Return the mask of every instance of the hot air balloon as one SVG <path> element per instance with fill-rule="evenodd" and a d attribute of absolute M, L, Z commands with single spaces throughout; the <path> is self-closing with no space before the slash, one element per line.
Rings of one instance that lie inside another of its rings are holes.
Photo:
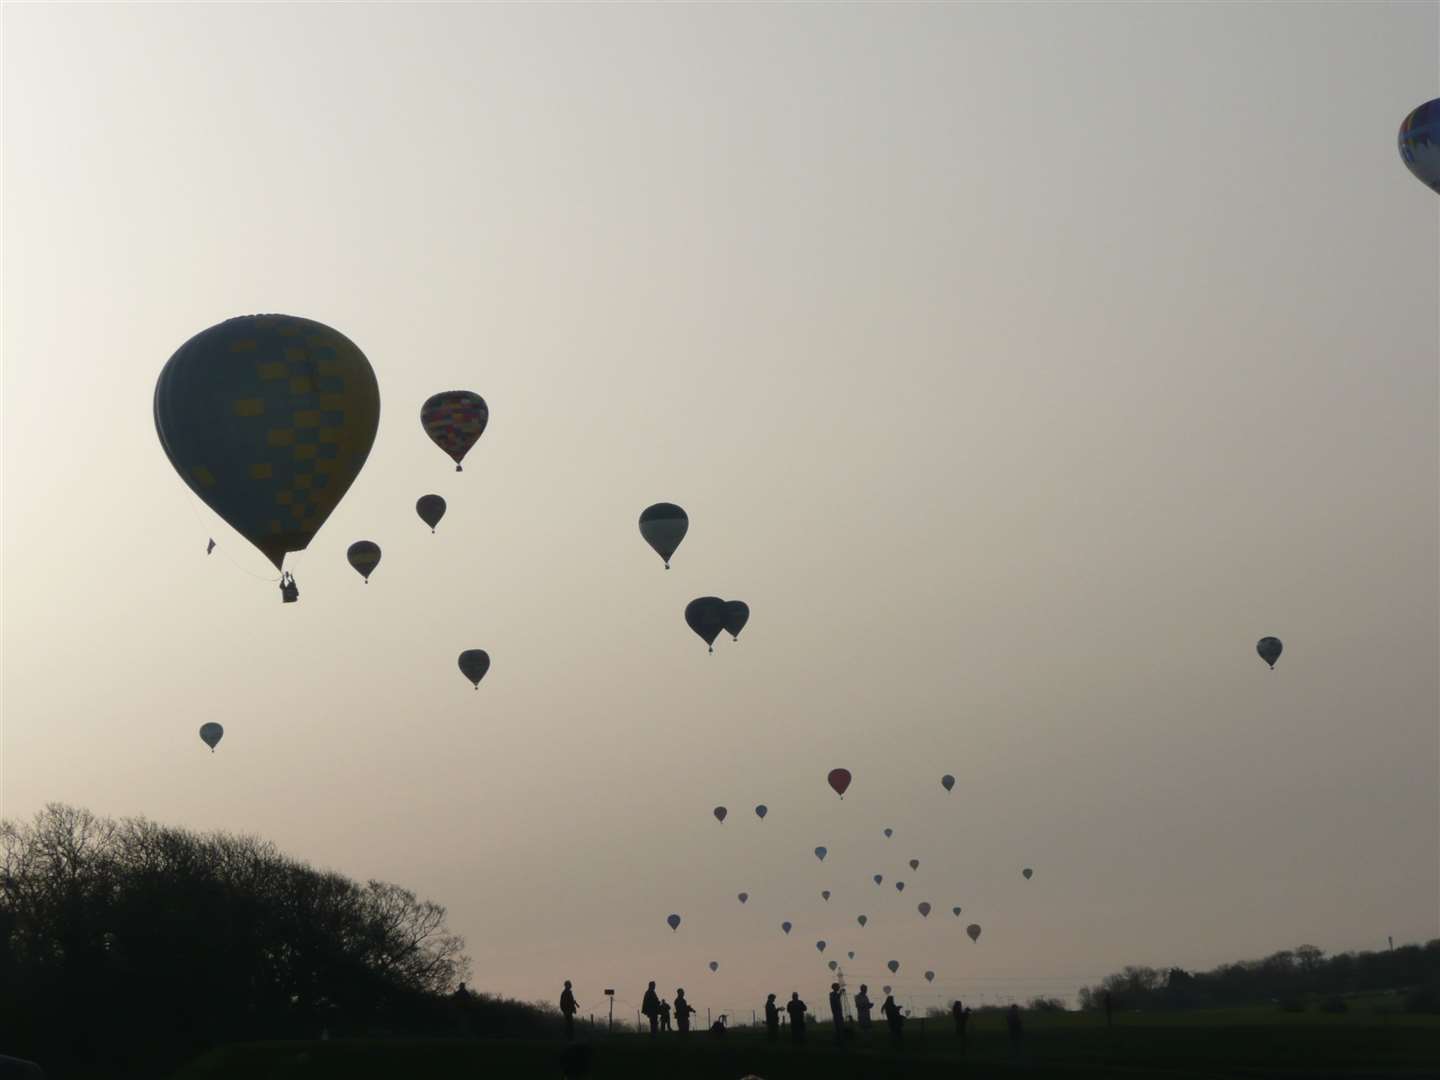
<path fill-rule="evenodd" d="M 842 768 L 835 768 L 828 773 L 827 780 L 832 789 L 842 798 L 851 783 L 852 777 L 849 770 Z"/>
<path fill-rule="evenodd" d="M 765 818 L 768 812 L 768 807 L 763 804 L 755 806 L 755 815 L 762 820 Z"/>
<path fill-rule="evenodd" d="M 374 571 L 381 558 L 381 548 L 372 541 L 357 541 L 349 546 L 347 553 L 347 558 L 351 566 L 359 573 L 367 585 L 369 575 Z"/>
<path fill-rule="evenodd" d="M 887 839 L 893 837 L 893 829 L 888 827 L 883 829 L 883 834 Z"/>
<path fill-rule="evenodd" d="M 931 904 L 928 902 L 922 902 L 918 904 L 917 909 L 922 916 L 927 918 L 931 910 Z"/>
<path fill-rule="evenodd" d="M 712 973 L 718 971 L 718 962 L 712 960 L 709 964 L 709 968 Z"/>
<path fill-rule="evenodd" d="M 738 640 L 738 636 L 748 621 L 750 610 L 747 604 L 742 601 L 726 601 L 724 612 L 724 630 L 732 634 L 732 640 Z"/>
<path fill-rule="evenodd" d="M 1279 638 L 1272 637 L 1264 637 L 1257 642 L 1257 654 L 1273 669 L 1283 650 L 1283 645 Z"/>
<path fill-rule="evenodd" d="M 700 597 L 690 602 L 685 609 L 684 615 L 687 625 L 706 642 L 710 652 L 713 653 L 713 642 L 724 627 L 723 613 L 724 601 L 716 597 Z"/>
<path fill-rule="evenodd" d="M 748 892 L 740 892 L 738 895 L 739 902 L 743 904 L 747 902 L 748 898 Z"/>
<path fill-rule="evenodd" d="M 848 959 L 853 960 L 856 955 L 854 951 L 850 951 L 846 953 Z"/>
<path fill-rule="evenodd" d="M 900 965 L 898 961 L 894 960 L 887 961 L 887 967 L 892 974 L 897 973 Z"/>
<path fill-rule="evenodd" d="M 954 906 L 952 910 L 953 915 L 957 917 L 961 914 L 962 910 L 961 906 Z"/>
<path fill-rule="evenodd" d="M 827 946 L 827 942 L 823 940 L 816 941 L 816 947 L 819 952 L 823 954 Z"/>
<path fill-rule="evenodd" d="M 897 881 L 894 883 L 897 892 L 903 892 L 906 884 L 902 881 Z"/>
<path fill-rule="evenodd" d="M 488 408 L 483 398 L 470 391 L 448 391 L 433 395 L 422 405 L 420 417 L 423 429 L 429 438 L 456 463 L 456 472 L 462 471 L 461 462 L 482 434 L 488 422 Z"/>
<path fill-rule="evenodd" d="M 814 853 L 819 860 L 823 862 L 828 852 L 827 848 L 823 846 L 818 846 L 814 849 Z"/>
<path fill-rule="evenodd" d="M 213 751 L 224 735 L 223 726 L 215 722 L 208 722 L 199 727 L 199 735 L 203 742 Z"/>
<path fill-rule="evenodd" d="M 913 871 L 918 870 L 919 860 L 913 858 L 910 859 L 908 864 Z"/>
<path fill-rule="evenodd" d="M 880 885 L 883 881 L 883 875 L 879 874 L 873 875 L 873 880 L 876 885 Z"/>
<path fill-rule="evenodd" d="M 857 917 L 857 922 L 859 926 L 863 928 L 867 924 L 868 920 L 867 916 L 862 914 Z"/>
<path fill-rule="evenodd" d="M 427 494 L 418 499 L 416 505 L 416 511 L 421 520 L 430 527 L 433 533 L 446 512 L 447 505 L 445 500 L 437 494 Z"/>
<path fill-rule="evenodd" d="M 971 924 L 967 927 L 966 932 L 973 942 L 977 941 L 981 933 L 981 928 L 979 924 Z"/>
<path fill-rule="evenodd" d="M 681 922 L 681 917 L 677 914 L 670 914 L 666 920 L 673 932 L 677 930 Z"/>
<path fill-rule="evenodd" d="M 661 557 L 666 569 L 669 569 L 669 561 L 688 531 L 688 517 L 681 507 L 668 503 L 659 503 L 647 507 L 639 517 L 639 527 L 643 538 Z"/>
<path fill-rule="evenodd" d="M 882 986 L 882 992 L 887 995 L 890 995 L 892 992 L 892 987 L 888 985 Z"/>
<path fill-rule="evenodd" d="M 789 934 L 792 928 L 792 924 L 788 921 L 784 921 L 781 925 L 782 931 L 787 935 Z"/>
<path fill-rule="evenodd" d="M 728 812 L 724 806 L 716 806 L 713 811 L 713 815 L 719 822 L 723 824 Z"/>
<path fill-rule="evenodd" d="M 932 970 L 928 970 L 923 974 L 927 982 L 933 983 L 934 978 L 935 974 Z"/>
<path fill-rule="evenodd" d="M 826 889 L 821 891 L 822 899 L 828 902 L 830 898 L 831 894 L 830 890 Z"/>
<path fill-rule="evenodd" d="M 1022 870 L 1022 874 L 1025 879 L 1029 880 L 1033 875 L 1033 869 L 1027 867 Z"/>
<path fill-rule="evenodd" d="M 364 354 L 340 332 L 308 319 L 282 315 L 253 315 L 229 319 L 190 338 L 164 365 L 154 391 L 154 418 L 159 439 L 170 462 L 194 493 L 281 570 L 286 553 L 305 549 L 352 484 L 369 455 L 377 429 L 380 404 L 375 374 Z"/>
<path fill-rule="evenodd" d="M 941 779 L 942 786 L 944 787 L 947 792 L 953 789 L 955 782 L 954 776 L 950 774 L 945 774 Z"/>
<path fill-rule="evenodd" d="M 490 659 L 487 652 L 481 649 L 470 649 L 459 654 L 458 665 L 463 675 L 474 684 L 476 689 L 490 667 Z"/>
<path fill-rule="evenodd" d="M 838 965 L 838 961 L 832 960 L 828 962 L 828 968 L 833 972 L 837 969 Z"/>
<path fill-rule="evenodd" d="M 1399 150 L 1403 161 L 1414 176 L 1434 191 L 1440 194 L 1440 99 L 1435 99 L 1418 106 L 1402 122 L 1398 137 Z"/>

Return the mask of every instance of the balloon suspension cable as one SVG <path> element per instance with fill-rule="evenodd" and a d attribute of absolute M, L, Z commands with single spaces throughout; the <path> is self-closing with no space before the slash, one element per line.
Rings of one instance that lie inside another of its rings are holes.
<path fill-rule="evenodd" d="M 215 549 L 221 550 L 223 556 L 233 567 L 251 578 L 274 583 L 280 580 L 278 576 L 269 576 L 255 573 L 242 565 L 230 556 L 226 546 L 214 542 L 207 532 L 207 538 Z M 187 510 L 197 525 L 203 528 L 204 524 L 194 506 L 182 496 L 182 500 Z M 211 550 L 207 550 L 207 555 L 211 554 Z"/>

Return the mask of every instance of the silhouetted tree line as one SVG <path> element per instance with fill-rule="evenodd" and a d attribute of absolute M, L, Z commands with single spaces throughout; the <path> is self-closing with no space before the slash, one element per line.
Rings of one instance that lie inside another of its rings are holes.
<path fill-rule="evenodd" d="M 445 909 L 397 885 L 371 880 L 364 885 L 284 856 L 272 844 L 255 838 L 190 832 L 145 821 L 102 819 L 85 810 L 51 804 L 28 823 L 0 822 L 0 1051 L 37 1059 L 55 1076 L 154 1074 L 219 1042 L 352 1035 L 528 1033 L 554 1021 L 534 1006 L 451 990 L 469 967 L 463 940 L 445 928 Z"/>
<path fill-rule="evenodd" d="M 1440 1011 L 1440 938 L 1421 945 L 1409 945 L 1385 951 L 1346 952 L 1328 957 L 1315 945 L 1302 945 L 1261 959 L 1222 965 L 1210 971 L 1191 973 L 1177 967 L 1166 970 L 1132 965 L 1079 992 L 1081 1009 L 1103 1009 L 1105 995 L 1110 993 L 1114 1009 L 1155 1010 L 1241 1006 L 1271 1002 L 1301 1008 L 1308 997 L 1320 998 L 1322 1006 L 1343 1011 L 1345 995 L 1392 992 L 1402 995 L 1407 1010 L 1427 1012 Z"/>

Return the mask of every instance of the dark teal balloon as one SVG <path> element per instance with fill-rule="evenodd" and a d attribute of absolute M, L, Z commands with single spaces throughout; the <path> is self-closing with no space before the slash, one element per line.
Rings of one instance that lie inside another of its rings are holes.
<path fill-rule="evenodd" d="M 481 649 L 471 649 L 461 653 L 458 660 L 458 665 L 464 676 L 478 689 L 478 685 L 487 673 L 490 666 L 490 659 L 487 652 Z"/>
<path fill-rule="evenodd" d="M 691 601 L 687 606 L 684 615 L 687 625 L 710 646 L 709 651 L 713 653 L 713 642 L 724 629 L 725 621 L 725 602 L 718 597 L 701 597 Z"/>
<path fill-rule="evenodd" d="M 181 346 L 162 369 L 154 393 L 154 419 L 163 450 L 183 480 L 206 504 L 280 568 L 287 553 L 305 549 L 356 478 L 371 449 L 378 425 L 380 402 L 375 374 L 362 352 L 343 334 L 316 321 L 285 315 L 254 315 L 234 318 L 203 331 Z"/>
<path fill-rule="evenodd" d="M 1433 190 L 1440 194 L 1440 98 L 1421 104 L 1408 115 L 1402 123 L 1398 134 L 1398 148 L 1403 161 L 1414 176 Z"/>
<path fill-rule="evenodd" d="M 446 501 L 440 496 L 436 494 L 428 494 L 418 499 L 416 505 L 416 511 L 421 520 L 429 526 L 433 533 L 446 512 L 447 506 Z"/>

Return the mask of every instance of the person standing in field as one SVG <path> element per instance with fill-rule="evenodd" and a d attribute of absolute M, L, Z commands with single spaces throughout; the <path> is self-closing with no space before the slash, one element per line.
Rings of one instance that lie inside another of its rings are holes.
<path fill-rule="evenodd" d="M 1019 1056 L 1023 1034 L 1021 1013 L 1018 1005 L 1012 1004 L 1007 1012 L 1006 1021 L 1012 1055 Z"/>
<path fill-rule="evenodd" d="M 659 1003 L 660 1015 L 660 1031 L 667 1032 L 672 1030 L 671 1020 L 672 1010 L 670 1003 L 665 999 L 660 999 Z"/>
<path fill-rule="evenodd" d="M 658 1023 L 660 1015 L 660 1005 L 658 997 L 655 991 L 655 981 L 650 981 L 642 1001 L 641 1013 L 648 1019 L 652 1037 L 658 1034 Z"/>
<path fill-rule="evenodd" d="M 560 1008 L 564 1021 L 565 1035 L 568 1041 L 574 1039 L 574 1015 L 578 1010 L 578 1006 L 572 991 L 572 982 L 566 979 L 560 999 Z"/>
<path fill-rule="evenodd" d="M 674 1011 L 679 1032 L 682 1036 L 688 1034 L 690 1027 L 690 1017 L 695 1011 L 685 998 L 683 988 L 677 988 L 674 1000 Z"/>
<path fill-rule="evenodd" d="M 804 1042 L 806 1005 L 798 996 L 798 992 L 792 992 L 792 997 L 786 1007 L 790 1022 L 792 1041 L 799 1043 Z"/>
<path fill-rule="evenodd" d="M 968 1022 L 971 1010 L 963 1006 L 963 1002 L 957 999 L 954 1003 L 952 1009 L 952 1015 L 954 1019 L 956 1030 L 960 1045 L 960 1054 L 964 1058 L 966 1047 L 966 1039 Z"/>
<path fill-rule="evenodd" d="M 844 1026 L 844 1019 L 839 984 L 833 982 L 828 997 L 834 1031 L 834 1037 L 837 1043 L 843 1042 Z"/>
<path fill-rule="evenodd" d="M 868 1030 L 871 1025 L 871 1012 L 873 1005 L 868 996 L 868 985 L 862 984 L 858 993 L 855 998 L 858 1025 L 863 1030 Z"/>
<path fill-rule="evenodd" d="M 897 1047 L 901 1045 L 903 1034 L 904 1014 L 894 999 L 892 994 L 887 996 L 881 1010 L 888 1023 L 892 1044 Z"/>
<path fill-rule="evenodd" d="M 776 1003 L 776 994 L 770 993 L 767 997 L 764 1008 L 765 1021 L 768 1041 L 775 1042 L 778 1038 L 779 1018 L 779 1009 Z"/>

